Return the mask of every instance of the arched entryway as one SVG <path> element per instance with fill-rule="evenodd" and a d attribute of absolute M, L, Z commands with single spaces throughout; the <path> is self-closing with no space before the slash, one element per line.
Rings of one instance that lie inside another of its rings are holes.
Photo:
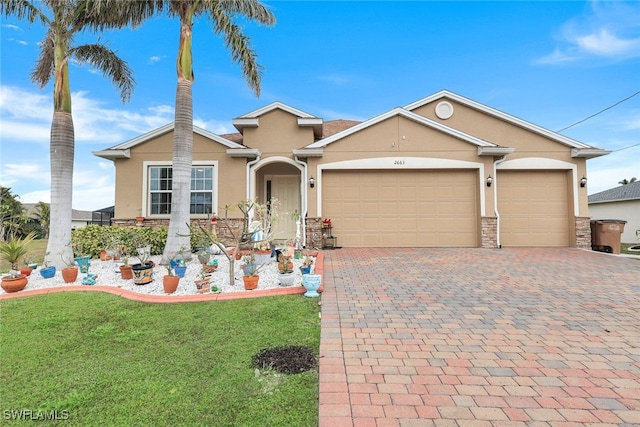
<path fill-rule="evenodd" d="M 298 213 L 303 219 L 306 212 L 306 205 L 303 201 L 307 198 L 302 193 L 306 190 L 302 184 L 305 180 L 306 172 L 305 167 L 291 159 L 284 157 L 272 157 L 259 161 L 250 167 L 250 197 L 255 199 L 261 203 L 267 203 L 272 199 L 277 199 L 279 204 L 279 215 L 275 228 L 272 240 L 279 244 L 283 244 L 296 238 L 297 229 L 294 214 Z M 300 236 L 304 245 L 304 229 L 301 225 Z"/>

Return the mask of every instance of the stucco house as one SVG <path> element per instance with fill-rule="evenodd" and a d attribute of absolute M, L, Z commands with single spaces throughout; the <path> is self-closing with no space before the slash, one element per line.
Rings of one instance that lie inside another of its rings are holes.
<path fill-rule="evenodd" d="M 282 202 L 281 212 L 302 212 L 302 236 L 307 247 L 322 247 L 322 219 L 330 218 L 338 247 L 446 247 L 573 246 L 590 249 L 590 227 L 586 182 L 586 160 L 609 153 L 558 134 L 449 91 L 441 91 L 406 106 L 395 108 L 362 122 L 340 120 L 327 121 L 277 101 L 232 120 L 239 133 L 219 136 L 195 126 L 194 134 L 191 211 L 194 219 L 205 218 L 208 212 L 220 213 L 222 207 L 245 199 L 270 200 L 273 196 Z M 141 213 L 150 225 L 169 221 L 173 123 L 94 154 L 116 162 L 115 224 L 129 224 Z M 283 213 L 276 238 L 291 239 L 296 235 L 295 222 Z"/>
<path fill-rule="evenodd" d="M 599 219 L 603 220 L 610 219 L 622 220 L 626 221 L 622 235 L 620 237 L 622 243 L 638 243 L 640 239 L 636 234 L 636 230 L 640 230 L 640 181 L 631 183 L 593 194 L 588 196 L 589 211 L 593 220 Z"/>

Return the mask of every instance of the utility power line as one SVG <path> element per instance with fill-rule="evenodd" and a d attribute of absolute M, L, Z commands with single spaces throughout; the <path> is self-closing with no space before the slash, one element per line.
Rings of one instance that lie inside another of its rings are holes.
<path fill-rule="evenodd" d="M 626 101 L 639 94 L 640 94 L 640 91 L 637 91 L 637 92 L 623 99 L 608 107 L 607 107 L 600 111 L 587 117 L 572 124 L 557 131 L 558 133 L 570 128 L 576 125 L 586 121 L 622 103 Z"/>

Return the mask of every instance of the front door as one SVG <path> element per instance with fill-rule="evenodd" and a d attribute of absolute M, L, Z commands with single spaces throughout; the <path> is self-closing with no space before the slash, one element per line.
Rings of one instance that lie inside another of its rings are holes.
<path fill-rule="evenodd" d="M 276 198 L 279 202 L 279 218 L 275 225 L 275 230 L 273 234 L 273 240 L 283 243 L 289 240 L 294 240 L 296 236 L 296 224 L 292 214 L 295 212 L 301 212 L 300 183 L 300 179 L 299 175 L 272 175 L 266 177 L 267 185 L 267 194 L 268 198 Z"/>

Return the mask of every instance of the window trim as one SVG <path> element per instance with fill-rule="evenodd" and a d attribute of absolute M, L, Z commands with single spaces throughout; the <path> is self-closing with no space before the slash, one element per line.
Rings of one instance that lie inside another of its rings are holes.
<path fill-rule="evenodd" d="M 150 214 L 150 206 L 149 171 L 151 167 L 173 167 L 172 161 L 143 161 L 143 175 L 141 208 L 141 215 L 146 217 L 157 218 L 170 218 L 170 214 Z M 206 166 L 213 167 L 213 176 L 212 174 L 213 184 L 212 213 L 217 213 L 218 209 L 219 179 L 218 171 L 219 167 L 217 160 L 193 160 L 191 167 Z M 190 218 L 206 218 L 207 214 L 190 214 Z"/>

